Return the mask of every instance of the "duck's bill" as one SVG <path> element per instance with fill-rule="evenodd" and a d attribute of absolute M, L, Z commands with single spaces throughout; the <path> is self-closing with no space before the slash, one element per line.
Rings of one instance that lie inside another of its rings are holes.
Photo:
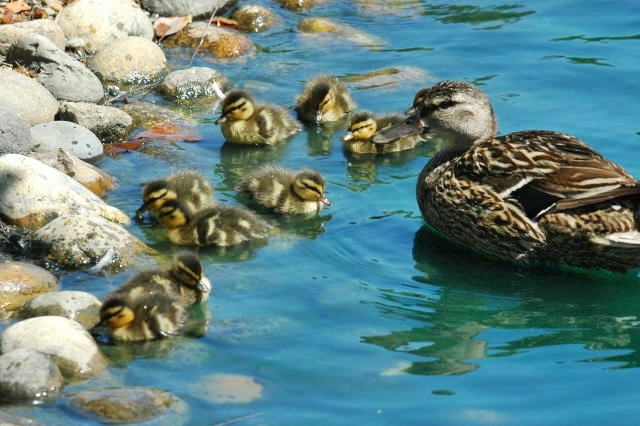
<path fill-rule="evenodd" d="M 315 117 L 315 122 L 317 123 L 321 123 L 323 120 L 323 115 L 322 111 L 317 111 Z"/>
<path fill-rule="evenodd" d="M 423 134 L 425 131 L 424 127 L 416 114 L 408 116 L 401 122 L 377 132 L 372 138 L 372 142 L 379 144 L 383 144 L 393 142 L 406 137 Z"/>
<path fill-rule="evenodd" d="M 226 115 L 221 115 L 217 120 L 216 118 L 215 124 L 218 125 L 221 123 L 225 122 L 227 119 Z"/>
<path fill-rule="evenodd" d="M 343 142 L 346 142 L 352 140 L 353 138 L 353 133 L 349 132 L 348 132 L 339 139 Z"/>
<path fill-rule="evenodd" d="M 319 201 L 323 204 L 327 206 L 331 206 L 331 202 L 325 197 L 321 197 Z"/>
<path fill-rule="evenodd" d="M 198 281 L 197 286 L 198 290 L 206 294 L 210 293 L 211 289 L 211 285 L 207 278 L 203 278 Z"/>
<path fill-rule="evenodd" d="M 136 210 L 135 215 L 136 219 L 140 219 L 142 218 L 142 214 L 146 211 L 148 207 L 148 203 L 145 202 Z"/>

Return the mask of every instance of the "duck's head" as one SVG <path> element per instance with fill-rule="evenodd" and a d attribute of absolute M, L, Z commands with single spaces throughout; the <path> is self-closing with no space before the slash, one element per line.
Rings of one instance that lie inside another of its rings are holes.
<path fill-rule="evenodd" d="M 160 209 L 166 201 L 177 199 L 177 193 L 170 183 L 163 179 L 150 182 L 145 186 L 142 197 L 144 203 L 136 210 L 136 216 L 140 216 L 145 211 L 150 209 L 156 211 Z"/>
<path fill-rule="evenodd" d="M 477 141 L 495 137 L 497 125 L 490 99 L 485 94 L 470 83 L 455 81 L 444 81 L 433 86 L 428 89 L 415 109 L 414 113 L 406 117 L 403 122 L 379 132 L 371 139 L 375 143 L 388 143 L 417 129 L 423 134 L 441 136 L 447 141 L 449 148 L 457 150 L 466 149 Z"/>
<path fill-rule="evenodd" d="M 175 229 L 184 226 L 189 223 L 191 216 L 189 209 L 179 200 L 171 200 L 164 203 L 162 207 L 159 210 L 157 219 L 161 226 L 170 229 Z"/>
<path fill-rule="evenodd" d="M 222 123 L 228 120 L 232 121 L 245 120 L 249 119 L 253 115 L 255 107 L 255 102 L 252 96 L 245 90 L 235 90 L 229 91 L 222 102 L 221 107 L 222 113 L 215 123 L 218 124 Z"/>
<path fill-rule="evenodd" d="M 377 123 L 373 114 L 367 111 L 361 111 L 351 116 L 349 123 L 347 133 L 340 138 L 344 142 L 353 140 L 358 141 L 369 141 L 377 131 Z"/>
<path fill-rule="evenodd" d="M 135 318 L 134 311 L 123 297 L 114 297 L 105 301 L 100 308 L 100 321 L 96 327 L 104 325 L 112 329 L 122 328 L 127 326 L 132 323 Z"/>
<path fill-rule="evenodd" d="M 299 172 L 295 177 L 292 183 L 292 188 L 293 192 L 306 201 L 310 201 L 319 202 L 330 207 L 331 203 L 324 195 L 325 187 L 325 181 L 322 175 L 317 171 L 305 169 Z"/>
<path fill-rule="evenodd" d="M 204 269 L 202 264 L 197 255 L 191 252 L 186 251 L 177 254 L 174 258 L 170 273 L 182 284 L 198 292 L 199 295 L 198 300 L 199 303 L 211 290 L 210 285 L 204 274 Z"/>
<path fill-rule="evenodd" d="M 411 108 L 406 111 L 405 114 L 408 115 L 414 114 L 419 106 L 423 103 L 428 94 L 431 87 L 425 87 L 420 89 L 419 89 L 414 96 L 414 99 Z"/>

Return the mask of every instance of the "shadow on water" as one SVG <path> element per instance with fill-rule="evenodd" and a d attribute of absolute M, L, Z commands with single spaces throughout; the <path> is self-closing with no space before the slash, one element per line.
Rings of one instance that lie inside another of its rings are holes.
<path fill-rule="evenodd" d="M 309 155 L 313 157 L 324 156 L 328 156 L 332 150 L 333 144 L 333 136 L 335 132 L 341 134 L 346 128 L 348 121 L 346 117 L 334 122 L 323 123 L 316 125 L 308 125 L 307 130 L 307 139 Z"/>
<path fill-rule="evenodd" d="M 521 21 L 524 17 L 537 13 L 533 10 L 522 10 L 526 6 L 522 4 L 512 4 L 494 5 L 483 7 L 466 4 L 452 4 L 440 5 L 432 4 L 427 6 L 424 15 L 430 16 L 442 23 L 449 24 L 492 25 L 481 28 L 484 29 L 500 29 L 506 24 L 511 24 Z"/>
<path fill-rule="evenodd" d="M 616 350 L 616 354 L 609 356 L 600 354 L 590 359 L 573 361 L 618 363 L 614 368 L 630 368 L 640 365 L 640 322 L 637 315 L 640 298 L 640 280 L 634 272 L 623 275 L 600 271 L 588 271 L 566 267 L 542 266 L 528 268 L 488 259 L 444 239 L 424 226 L 415 235 L 413 253 L 416 269 L 421 273 L 411 278 L 416 282 L 437 286 L 438 298 L 425 297 L 418 286 L 416 292 L 383 290 L 382 301 L 376 302 L 377 309 L 387 315 L 396 315 L 424 322 L 425 326 L 391 332 L 385 335 L 361 337 L 363 342 L 377 345 L 393 351 L 409 353 L 425 359 L 411 363 L 404 371 L 412 374 L 443 375 L 469 373 L 480 365 L 471 361 L 489 357 L 510 356 L 526 350 L 538 349 L 554 345 L 577 344 L 591 350 Z M 490 329 L 510 331 L 508 341 L 496 343 L 483 339 L 480 333 Z"/>

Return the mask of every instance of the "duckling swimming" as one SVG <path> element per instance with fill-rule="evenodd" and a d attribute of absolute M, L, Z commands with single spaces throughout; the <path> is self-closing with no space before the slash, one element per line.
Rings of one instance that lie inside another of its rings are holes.
<path fill-rule="evenodd" d="M 344 145 L 346 151 L 362 154 L 379 154 L 402 151 L 412 149 L 421 141 L 417 129 L 415 134 L 406 135 L 388 143 L 382 144 L 376 144 L 370 141 L 379 129 L 381 130 L 401 122 L 406 118 L 398 114 L 389 114 L 381 116 L 376 116 L 372 113 L 368 111 L 361 111 L 351 116 L 348 127 L 348 132 L 340 138 Z"/>
<path fill-rule="evenodd" d="M 161 209 L 158 218 L 160 224 L 168 229 L 168 237 L 171 242 L 178 245 L 197 246 L 207 246 L 214 245 L 220 247 L 236 245 L 250 240 L 267 238 L 271 227 L 252 212 L 244 208 L 220 205 L 201 210 L 195 213 L 191 212 L 180 200 L 173 200 L 166 203 Z"/>
<path fill-rule="evenodd" d="M 300 130 L 300 125 L 289 114 L 286 110 L 276 105 L 256 103 L 254 99 L 248 92 L 236 89 L 229 92 L 221 103 L 222 115 L 216 120 L 216 124 L 221 124 L 221 130 L 227 141 L 233 143 L 246 144 L 273 145 L 289 137 Z"/>
<path fill-rule="evenodd" d="M 321 210 L 324 205 L 330 205 L 329 201 L 325 196 L 325 180 L 319 172 L 309 169 L 305 169 L 295 172 L 278 166 L 268 165 L 260 168 L 249 174 L 239 183 L 237 190 L 245 194 L 260 206 L 282 214 L 294 214 L 315 213 Z"/>
<path fill-rule="evenodd" d="M 304 87 L 303 92 L 296 98 L 296 111 L 300 120 L 309 123 L 319 123 L 336 121 L 351 111 L 355 108 L 355 103 L 350 96 L 349 91 L 345 84 L 336 77 L 322 75 L 309 80 Z"/>
<path fill-rule="evenodd" d="M 156 217 L 160 208 L 169 200 L 181 199 L 193 212 L 214 205 L 214 190 L 212 185 L 208 179 L 201 173 L 193 170 L 183 170 L 171 174 L 163 178 L 149 182 L 145 185 L 142 196 L 144 202 L 136 212 L 136 217 L 139 219 L 144 211 L 149 210 L 152 216 Z"/>

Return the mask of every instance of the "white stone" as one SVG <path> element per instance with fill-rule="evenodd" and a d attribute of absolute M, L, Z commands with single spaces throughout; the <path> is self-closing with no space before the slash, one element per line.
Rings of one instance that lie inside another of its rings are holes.
<path fill-rule="evenodd" d="M 0 67 L 0 107 L 5 110 L 12 112 L 27 123 L 32 126 L 42 123 L 52 121 L 59 108 L 57 101 L 51 93 L 36 80 L 14 71 Z"/>
<path fill-rule="evenodd" d="M 156 78 L 167 66 L 167 60 L 161 48 L 151 41 L 140 37 L 126 37 L 115 41 L 98 51 L 88 64 L 89 68 L 99 76 L 102 80 L 120 83 L 146 83 Z"/>

